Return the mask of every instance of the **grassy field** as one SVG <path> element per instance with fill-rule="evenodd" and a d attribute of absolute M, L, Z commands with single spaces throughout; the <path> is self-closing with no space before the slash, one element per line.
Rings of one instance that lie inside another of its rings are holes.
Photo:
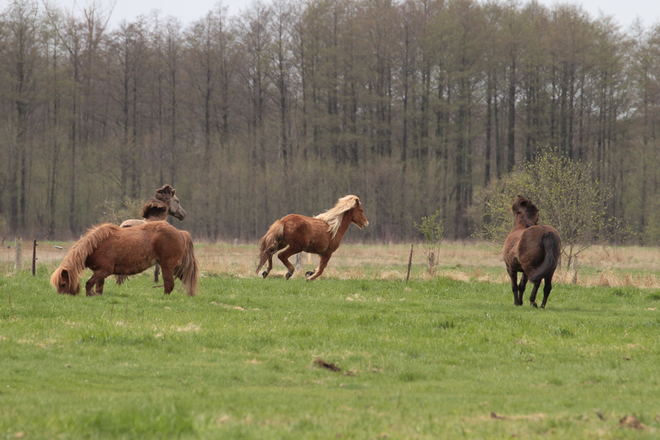
<path fill-rule="evenodd" d="M 0 279 L 0 438 L 58 439 L 101 438 L 159 439 L 278 438 L 290 439 L 583 438 L 657 438 L 660 428 L 660 291 L 653 287 L 641 289 L 625 279 L 653 279 L 658 274 L 648 261 L 636 272 L 616 267 L 585 266 L 585 276 L 612 273 L 612 286 L 556 283 L 546 310 L 515 306 L 494 249 L 470 250 L 458 244 L 445 251 L 439 277 L 428 277 L 417 254 L 410 283 L 402 283 L 409 246 L 345 247 L 350 252 L 333 257 L 326 277 L 307 284 L 299 275 L 286 282 L 283 278 L 261 279 L 252 275 L 253 248 L 237 246 L 200 246 L 198 251 L 204 272 L 198 297 L 188 298 L 179 289 L 166 298 L 145 273 L 120 287 L 109 281 L 101 298 L 57 296 L 47 279 L 58 258 L 42 254 L 36 278 L 25 272 L 14 273 L 7 263 Z M 317 363 L 317 358 L 342 370 L 334 371 Z M 617 264 L 638 264 L 625 258 Z"/>

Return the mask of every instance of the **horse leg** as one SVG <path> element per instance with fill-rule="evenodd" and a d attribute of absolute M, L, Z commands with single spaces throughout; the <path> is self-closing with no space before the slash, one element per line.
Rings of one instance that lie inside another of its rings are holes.
<path fill-rule="evenodd" d="M 162 276 L 164 284 L 164 294 L 168 295 L 174 290 L 175 282 L 172 269 L 162 266 Z"/>
<path fill-rule="evenodd" d="M 93 274 L 87 282 L 85 286 L 86 290 L 86 296 L 91 296 L 100 295 L 103 293 L 103 289 L 104 279 L 111 274 L 101 271 L 97 271 L 93 273 Z M 96 284 L 97 285 L 94 293 L 92 290 Z"/>
<path fill-rule="evenodd" d="M 320 262 L 318 268 L 310 273 L 311 272 L 307 272 L 306 277 L 306 281 L 312 281 L 321 276 L 331 256 L 327 256 L 323 255 L 321 256 L 320 257 Z"/>
<path fill-rule="evenodd" d="M 541 281 L 542 280 L 538 280 L 540 281 L 534 282 L 534 286 L 530 296 L 530 306 L 537 308 L 536 297 Z"/>
<path fill-rule="evenodd" d="M 526 285 L 528 281 L 528 278 L 525 272 L 522 272 L 522 274 L 520 282 L 518 286 L 518 304 L 521 305 L 523 304 L 523 295 L 526 288 Z"/>
<path fill-rule="evenodd" d="M 102 295 L 103 293 L 104 283 L 105 279 L 103 278 L 96 283 L 96 295 Z"/>
<path fill-rule="evenodd" d="M 289 245 L 285 250 L 278 255 L 278 257 L 283 264 L 287 267 L 288 271 L 286 275 L 285 275 L 287 280 L 292 276 L 296 268 L 290 263 L 289 258 L 290 257 L 302 251 L 302 246 L 297 246 Z"/>
<path fill-rule="evenodd" d="M 263 272 L 262 273 L 262 277 L 265 278 L 267 277 L 272 269 L 273 265 L 272 259 L 272 255 L 270 255 L 267 260 L 267 267 L 265 271 Z"/>
<path fill-rule="evenodd" d="M 552 288 L 552 274 L 545 278 L 544 289 L 544 297 L 542 303 L 541 308 L 545 308 L 546 304 Z"/>
<path fill-rule="evenodd" d="M 511 285 L 514 297 L 514 305 L 517 306 L 522 305 L 522 299 L 519 303 L 517 290 L 518 292 L 517 272 L 513 271 L 509 266 L 507 263 L 507 271 L 511 279 Z"/>
<path fill-rule="evenodd" d="M 267 261 L 267 266 L 266 270 L 262 273 L 262 277 L 265 278 L 267 277 L 272 269 L 273 265 L 273 261 L 272 258 L 275 253 L 279 252 L 279 251 L 287 246 L 287 244 L 283 243 L 279 243 L 278 246 L 277 250 L 271 254 L 269 254 Z M 286 278 L 288 279 L 290 276 Z"/>

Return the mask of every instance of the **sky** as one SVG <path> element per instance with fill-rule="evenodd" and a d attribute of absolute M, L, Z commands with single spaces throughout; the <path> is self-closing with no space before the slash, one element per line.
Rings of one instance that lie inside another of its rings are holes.
<path fill-rule="evenodd" d="M 193 0 L 188 2 L 180 0 L 117 0 L 110 21 L 111 28 L 115 28 L 122 20 L 132 21 L 140 15 L 149 15 L 155 10 L 159 10 L 162 16 L 178 16 L 184 27 L 201 18 L 218 4 L 218 0 Z M 643 24 L 647 27 L 660 23 L 660 2 L 656 0 L 569 0 L 558 2 L 554 0 L 539 0 L 540 3 L 550 7 L 557 3 L 579 4 L 594 18 L 598 18 L 601 14 L 613 16 L 616 22 L 624 29 L 631 25 L 636 18 L 640 18 Z M 222 0 L 222 4 L 228 8 L 229 16 L 235 16 L 254 0 Z M 80 5 L 88 4 L 86 0 L 57 0 L 61 5 L 69 9 L 75 4 Z M 109 4 L 113 0 L 105 0 L 104 4 Z M 271 0 L 261 0 L 268 4 Z M 528 0 L 520 0 L 522 4 Z"/>

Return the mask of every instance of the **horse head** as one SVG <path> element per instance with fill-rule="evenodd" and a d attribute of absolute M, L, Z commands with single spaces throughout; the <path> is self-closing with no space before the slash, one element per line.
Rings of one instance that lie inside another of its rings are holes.
<path fill-rule="evenodd" d="M 143 206 L 142 215 L 143 218 L 158 217 L 164 216 L 163 221 L 169 214 L 181 221 L 185 218 L 186 214 L 185 210 L 181 207 L 179 199 L 175 196 L 175 190 L 171 185 L 167 184 L 157 190 L 155 196 Z"/>
<path fill-rule="evenodd" d="M 59 273 L 56 271 L 51 279 L 51 283 L 55 286 L 59 294 L 63 294 L 77 295 L 80 290 L 80 285 L 79 278 L 71 277 L 69 275 L 69 271 L 65 269 L 61 269 Z"/>
<path fill-rule="evenodd" d="M 514 216 L 516 223 L 523 223 L 527 227 L 535 225 L 538 223 L 538 215 L 539 211 L 537 207 L 529 200 L 524 197 L 519 195 L 518 197 L 511 207 L 511 210 Z"/>
<path fill-rule="evenodd" d="M 364 213 L 364 211 L 358 198 L 356 196 L 355 200 L 356 200 L 355 206 L 353 209 L 353 213 L 351 218 L 351 222 L 353 223 L 361 229 L 363 229 L 369 225 L 369 223 Z"/>

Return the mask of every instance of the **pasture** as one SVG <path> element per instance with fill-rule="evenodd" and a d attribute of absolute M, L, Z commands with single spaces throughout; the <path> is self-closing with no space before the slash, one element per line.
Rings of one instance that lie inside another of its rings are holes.
<path fill-rule="evenodd" d="M 410 283 L 403 283 L 410 246 L 341 246 L 321 278 L 308 284 L 299 273 L 284 281 L 285 268 L 277 263 L 267 280 L 254 275 L 256 246 L 196 245 L 202 271 L 199 296 L 190 298 L 177 287 L 170 297 L 153 288 L 150 273 L 134 277 L 121 287 L 108 280 L 103 297 L 57 295 L 47 279 L 63 254 L 42 243 L 37 276 L 11 270 L 7 249 L 0 267 L 0 438 L 52 439 L 149 438 L 213 439 L 217 438 L 422 439 L 449 438 L 656 438 L 660 429 L 660 303 L 658 250 L 634 248 L 594 248 L 584 256 L 577 285 L 569 284 L 572 275 L 559 271 L 546 311 L 516 306 L 496 247 L 458 244 L 443 245 L 439 275 L 431 278 L 424 270 L 423 256 L 416 246 Z M 317 363 L 318 358 L 341 369 L 334 371 Z M 304 257 L 305 271 L 317 263 Z"/>

